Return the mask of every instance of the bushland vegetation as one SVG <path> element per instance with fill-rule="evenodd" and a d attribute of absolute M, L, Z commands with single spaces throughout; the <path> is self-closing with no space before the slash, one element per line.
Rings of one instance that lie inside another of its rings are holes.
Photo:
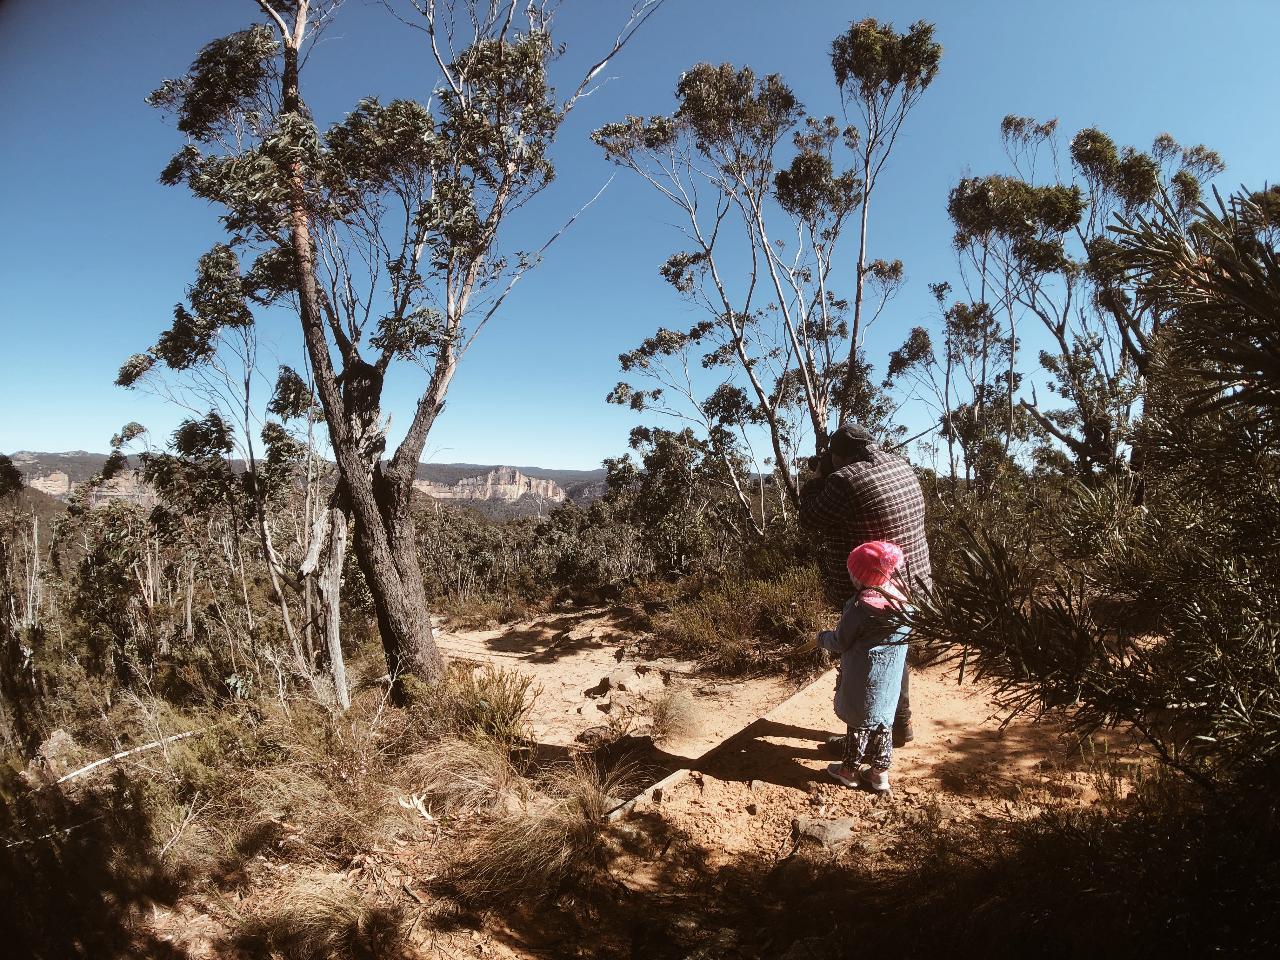
<path fill-rule="evenodd" d="M 616 770 L 537 759 L 524 729 L 533 689 L 511 673 L 444 668 L 432 651 L 428 611 L 470 622 L 515 619 L 555 605 L 625 603 L 647 616 L 656 647 L 728 674 L 813 666 L 790 652 L 826 617 L 794 494 L 838 415 L 858 415 L 894 444 L 899 409 L 925 410 L 931 432 L 912 448 L 927 493 L 937 588 L 909 616 L 924 651 L 996 686 L 1008 711 L 1054 712 L 1085 734 L 1111 727 L 1134 732 L 1150 758 L 1140 787 L 1089 810 L 963 834 L 922 829 L 888 875 L 840 874 L 838 889 L 884 904 L 873 924 L 844 919 L 834 933 L 907 949 L 945 939 L 953 952 L 984 955 L 1013 943 L 1070 956 L 1132 939 L 1137 917 L 1144 951 L 1179 955 L 1188 947 L 1261 954 L 1277 946 L 1280 754 L 1280 370 L 1280 203 L 1274 190 L 1210 192 L 1222 158 L 1164 135 L 1143 151 L 1086 128 L 1063 142 L 1056 122 L 1009 116 L 1000 127 L 1010 169 L 958 181 L 947 200 L 959 270 L 933 284 L 939 315 L 884 358 L 868 357 L 864 337 L 905 277 L 901 260 L 872 257 L 867 209 L 910 107 L 942 73 L 931 27 L 857 22 L 833 44 L 834 91 L 862 120 L 847 128 L 800 105 L 781 78 L 730 65 L 696 65 L 679 81 L 675 113 L 607 125 L 595 137 L 610 157 L 681 205 L 679 184 L 700 183 L 712 201 L 686 210 L 697 246 L 666 261 L 662 275 L 707 313 L 691 331 L 660 330 L 620 361 L 630 376 L 609 398 L 669 419 L 635 429 L 599 500 L 505 523 L 411 499 L 404 484 L 471 333 L 477 332 L 533 258 L 491 259 L 510 190 L 535 193 L 551 174 L 544 154 L 572 101 L 554 103 L 543 73 L 556 48 L 537 18 L 524 33 L 480 11 L 473 45 L 439 69 L 448 90 L 437 118 L 419 104 L 366 102 L 320 138 L 298 96 L 297 55 L 305 25 L 262 3 L 269 22 L 209 45 L 186 77 L 156 92 L 193 140 L 165 175 L 224 205 L 234 241 L 207 254 L 171 329 L 121 373 L 133 385 L 166 373 L 210 410 L 158 443 L 136 424 L 121 430 L 107 476 L 133 453 L 155 503 L 54 504 L 0 458 L 0 908 L 13 948 L 37 957 L 157 953 L 135 908 L 195 893 L 219 899 L 260 859 L 296 867 L 281 910 L 238 919 L 227 945 L 297 956 L 395 955 L 403 912 L 333 884 L 329 876 L 410 818 L 457 828 L 433 894 L 470 907 L 513 903 L 597 883 L 609 850 L 601 815 L 622 790 Z M 295 307 L 306 332 L 312 372 L 279 371 L 265 428 L 248 412 L 254 357 L 251 308 Z M 393 199 L 417 210 L 431 181 L 449 203 L 421 216 L 400 257 L 368 277 L 343 258 L 339 234 L 375 227 Z M 406 446 L 384 461 L 378 387 L 392 360 L 419 362 L 430 378 Z M 390 283 L 396 308 L 370 331 L 371 364 L 355 348 L 361 300 L 343 292 L 351 279 Z M 465 276 L 489 297 L 428 308 L 422 289 Z M 516 127 L 463 108 L 519 91 Z M 314 224 L 337 280 L 319 286 L 306 226 Z M 749 268 L 714 244 L 731 222 L 752 254 Z M 526 143 L 509 186 L 493 165 L 514 137 Z M 226 124 L 251 123 L 246 154 L 224 157 Z M 431 148 L 391 162 L 406 128 Z M 837 241 L 854 224 L 856 254 L 844 268 Z M 699 393 L 689 366 L 724 377 Z M 261 250 L 246 272 L 236 259 L 247 244 Z M 663 727 L 679 724 L 680 704 L 668 703 Z M 92 764 L 127 751 L 137 762 Z M 801 249 L 780 253 L 783 230 Z"/>

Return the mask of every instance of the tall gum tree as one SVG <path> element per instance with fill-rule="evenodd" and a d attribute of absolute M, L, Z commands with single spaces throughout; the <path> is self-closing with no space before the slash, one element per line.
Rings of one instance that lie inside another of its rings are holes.
<path fill-rule="evenodd" d="M 868 279 L 874 278 L 878 262 L 867 262 L 868 234 L 871 205 L 878 183 L 908 115 L 937 75 L 943 50 L 933 38 L 934 25 L 922 20 L 913 24 L 904 34 L 895 31 L 893 25 L 868 18 L 855 22 L 831 44 L 831 65 L 847 113 L 851 105 L 861 118 L 861 127 L 848 127 L 844 139 L 857 161 L 854 169 L 862 185 L 858 209 L 858 240 L 849 349 L 840 399 L 840 416 L 864 415 L 859 406 L 866 406 L 870 387 L 861 353 L 869 321 L 865 300 Z"/>
<path fill-rule="evenodd" d="M 705 435 L 721 460 L 748 525 L 761 535 L 763 522 L 750 505 L 750 476 L 734 464 L 756 462 L 749 438 L 754 427 L 764 429 L 784 511 L 798 502 L 797 459 L 806 433 L 822 451 L 833 420 L 855 416 L 883 434 L 892 434 L 893 405 L 886 391 L 871 382 L 871 368 L 862 351 L 863 338 L 904 280 L 902 261 L 867 260 L 868 201 L 906 117 L 936 73 L 942 50 L 923 21 L 902 36 L 871 19 L 856 23 L 832 45 L 832 65 L 844 102 L 860 105 L 866 130 L 840 126 L 834 116 L 808 115 L 782 77 L 728 64 L 699 63 L 681 75 L 676 88 L 677 107 L 670 115 L 630 116 L 597 130 L 594 138 L 612 161 L 636 173 L 676 209 L 685 245 L 662 265 L 661 274 L 704 318 L 686 330 L 662 329 L 619 359 L 623 372 L 648 384 L 619 383 L 609 401 L 670 416 Z M 838 295 L 838 245 L 855 219 L 859 230 L 854 303 Z"/>
<path fill-rule="evenodd" d="M 420 30 L 439 79 L 428 101 L 363 99 L 343 120 L 319 131 L 304 96 L 304 74 L 318 35 L 337 16 L 340 3 L 305 0 L 256 0 L 265 21 L 206 45 L 184 77 L 164 82 L 150 101 L 170 113 L 188 140 L 160 177 L 220 206 L 240 281 L 225 303 L 179 321 L 209 332 L 241 314 L 237 296 L 262 307 L 283 304 L 295 311 L 337 466 L 344 505 L 353 519 L 353 548 L 371 594 L 395 695 L 405 672 L 435 678 L 444 668 L 432 631 L 411 519 L 412 483 L 428 436 L 441 410 L 461 359 L 519 281 L 564 228 L 535 251 L 505 250 L 500 242 L 505 221 L 550 183 L 555 173 L 547 152 L 567 115 L 593 88 L 596 77 L 662 4 L 662 0 L 641 0 L 604 56 L 591 65 L 568 98 L 558 98 L 547 76 L 561 49 L 552 41 L 552 10 L 546 5 L 477 0 L 385 4 L 406 27 Z M 383 381 L 393 363 L 417 366 L 422 386 L 402 441 L 387 451 L 388 418 L 382 408 Z M 140 354 L 125 366 L 140 376 L 156 358 Z"/>
<path fill-rule="evenodd" d="M 1149 151 L 1120 146 L 1095 127 L 1081 130 L 1060 150 L 1057 123 L 1010 115 L 1000 128 L 1013 172 L 962 178 L 949 194 L 948 211 L 955 226 L 954 241 L 967 289 L 1004 321 L 1011 350 L 1007 357 L 1009 389 L 1003 392 L 1006 455 L 1019 411 L 1030 419 L 1047 442 L 1040 454 L 1085 478 L 1140 468 L 1141 454 L 1130 446 L 1139 417 L 1148 365 L 1166 315 L 1159 301 L 1144 296 L 1123 269 L 1108 228 L 1115 216 L 1140 217 L 1163 205 L 1184 222 L 1198 205 L 1206 183 L 1225 169 L 1219 154 L 1202 145 L 1183 146 L 1167 133 L 1157 136 Z M 1038 357 L 1050 394 L 1063 402 L 1052 407 L 1017 396 L 1015 368 L 1018 355 L 1019 319 L 1041 326 L 1049 341 Z"/>

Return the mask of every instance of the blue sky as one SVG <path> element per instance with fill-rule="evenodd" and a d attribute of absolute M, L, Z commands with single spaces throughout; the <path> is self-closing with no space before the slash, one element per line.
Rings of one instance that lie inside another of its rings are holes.
<path fill-rule="evenodd" d="M 783 75 L 812 113 L 838 111 L 826 49 L 852 19 L 931 20 L 945 49 L 941 72 L 908 122 L 872 211 L 871 256 L 905 260 L 908 283 L 872 336 L 868 352 L 879 361 L 910 329 L 933 315 L 927 283 L 956 276 L 944 203 L 958 177 L 1006 169 L 997 128 L 1006 113 L 1059 118 L 1066 132 L 1097 125 L 1121 143 L 1146 147 L 1160 131 L 1217 149 L 1228 163 L 1224 187 L 1277 180 L 1280 131 L 1274 122 L 1280 85 L 1272 44 L 1280 31 L 1280 4 L 1269 0 L 1127 0 L 1056 2 L 671 0 L 607 72 L 613 79 L 569 120 L 554 151 L 559 179 L 512 224 L 515 243 L 534 244 L 592 196 L 614 171 L 587 138 L 592 129 L 626 114 L 668 112 L 679 73 L 698 61 L 728 61 Z M 86 0 L 0 0 L 0 449 L 103 449 L 121 424 L 136 419 L 163 436 L 183 414 L 161 400 L 112 386 L 121 360 L 153 343 L 192 277 L 196 257 L 220 238 L 214 209 L 155 179 L 181 138 L 143 99 L 163 78 L 182 73 L 202 44 L 255 18 L 251 0 L 138 0 L 110 4 Z M 656 268 L 680 244 L 669 216 L 640 181 L 622 173 L 519 288 L 466 360 L 427 447 L 427 459 L 586 468 L 622 451 L 637 416 L 603 402 L 619 375 L 615 358 L 661 325 L 687 327 L 693 316 L 661 279 Z M 307 96 L 322 123 L 339 118 L 363 95 L 427 97 L 432 77 L 421 35 L 400 26 L 376 3 L 349 0 L 308 65 Z M 629 8 L 627 0 L 564 0 L 559 23 L 568 51 L 559 80 L 564 86 L 610 39 Z M 407 421 L 413 385 L 400 379 L 387 397 L 394 423 Z M 296 350 L 286 326 L 269 331 L 281 357 Z"/>

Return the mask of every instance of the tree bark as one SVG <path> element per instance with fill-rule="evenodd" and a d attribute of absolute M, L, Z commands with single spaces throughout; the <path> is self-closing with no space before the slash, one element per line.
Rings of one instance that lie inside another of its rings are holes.
<path fill-rule="evenodd" d="M 330 353 L 317 283 L 306 185 L 301 167 L 295 164 L 289 172 L 289 243 L 293 255 L 295 287 L 304 338 L 338 466 L 349 500 L 355 525 L 353 542 L 358 562 L 370 591 L 389 672 L 392 702 L 404 702 L 402 679 L 411 672 L 433 680 L 443 671 L 443 662 L 434 640 L 414 543 L 410 505 L 412 475 L 385 477 L 380 463 L 381 447 L 367 429 L 378 422 L 377 395 L 352 389 L 352 379 L 371 369 L 356 356 L 345 358 L 342 387 Z M 282 114 L 306 115 L 299 87 L 299 51 L 305 34 L 308 3 L 298 3 L 292 30 L 284 30 Z"/>
<path fill-rule="evenodd" d="M 330 510 L 329 546 L 326 559 L 326 567 L 318 584 L 325 610 L 325 635 L 331 675 L 334 684 L 337 701 L 342 711 L 350 708 L 350 700 L 341 641 L 341 624 L 340 597 L 343 565 L 346 553 L 348 525 L 344 511 L 339 505 L 334 505 Z"/>

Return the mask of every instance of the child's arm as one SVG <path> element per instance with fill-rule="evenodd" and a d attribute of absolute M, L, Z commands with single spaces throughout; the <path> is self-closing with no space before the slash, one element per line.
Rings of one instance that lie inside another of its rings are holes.
<path fill-rule="evenodd" d="M 817 639 L 817 645 L 821 648 L 836 653 L 841 652 L 835 647 L 837 635 L 836 631 L 832 630 L 824 630 L 819 632 Z"/>
<path fill-rule="evenodd" d="M 868 610 L 856 597 L 847 602 L 836 630 L 821 631 L 817 640 L 821 647 L 837 655 L 841 655 L 850 649 L 857 641 L 861 634 L 869 614 Z"/>

